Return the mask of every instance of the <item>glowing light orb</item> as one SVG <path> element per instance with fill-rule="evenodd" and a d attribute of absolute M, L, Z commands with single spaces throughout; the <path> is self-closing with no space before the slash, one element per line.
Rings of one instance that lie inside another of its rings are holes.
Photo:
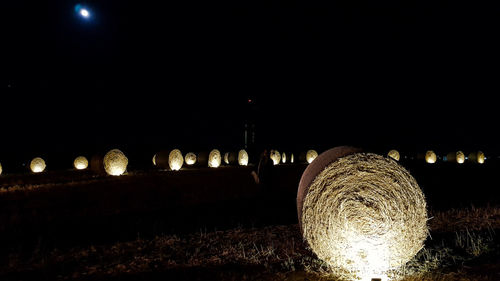
<path fill-rule="evenodd" d="M 91 15 L 90 11 L 89 9 L 85 7 L 80 4 L 76 4 L 74 9 L 77 14 L 81 17 L 85 19 L 89 19 Z"/>
<path fill-rule="evenodd" d="M 437 159 L 437 157 L 435 153 L 433 152 L 435 151 L 430 150 L 426 152 L 425 157 L 425 161 L 430 164 L 435 163 Z"/>
<path fill-rule="evenodd" d="M 118 176 L 123 174 L 126 170 L 128 163 L 128 159 L 123 152 L 117 149 L 112 149 L 105 155 L 103 160 L 104 164 L 104 168 L 107 174 L 114 176 Z"/>
<path fill-rule="evenodd" d="M 33 173 L 40 173 L 44 171 L 46 167 L 46 163 L 45 162 L 42 158 L 38 157 L 37 157 L 33 159 L 32 160 L 30 164 L 30 168 Z"/>
<path fill-rule="evenodd" d="M 318 156 L 318 153 L 314 150 L 308 150 L 306 154 L 306 160 L 309 164 L 310 163 Z"/>
<path fill-rule="evenodd" d="M 188 152 L 185 156 L 185 163 L 188 165 L 192 165 L 196 163 L 197 159 L 197 158 L 196 154 L 192 153 L 193 152 Z"/>
<path fill-rule="evenodd" d="M 461 151 L 457 151 L 456 154 L 456 162 L 459 164 L 461 164 L 465 162 L 465 154 Z"/>
<path fill-rule="evenodd" d="M 229 152 L 225 152 L 227 153 L 224 153 L 224 158 L 223 156 L 224 160 L 224 162 L 227 166 L 229 163 Z"/>
<path fill-rule="evenodd" d="M 424 195 L 413 177 L 395 161 L 373 153 L 354 153 L 350 151 L 344 152 L 345 148 L 334 148 L 324 153 L 306 169 L 300 181 L 297 201 L 300 227 L 304 238 L 314 253 L 331 267 L 332 271 L 344 279 L 371 278 L 382 276 L 389 270 L 397 269 L 416 255 L 423 247 L 428 233 L 426 203 Z"/>
<path fill-rule="evenodd" d="M 280 163 L 281 159 L 281 153 L 280 155 L 279 151 L 275 150 L 271 150 L 270 155 L 271 160 L 272 160 L 274 165 L 278 165 Z"/>
<path fill-rule="evenodd" d="M 283 152 L 281 158 L 282 163 L 285 164 L 287 160 L 287 157 L 285 152 Z"/>
<path fill-rule="evenodd" d="M 400 160 L 400 155 L 398 151 L 396 150 L 390 150 L 388 153 L 388 157 L 390 157 L 395 160 L 398 161 Z"/>
<path fill-rule="evenodd" d="M 180 150 L 178 149 L 173 149 L 169 154 L 169 166 L 171 170 L 176 171 L 180 170 L 182 167 L 184 162 L 184 158 Z"/>
<path fill-rule="evenodd" d="M 209 153 L 208 162 L 208 166 L 212 168 L 216 168 L 220 166 L 221 165 L 221 161 L 222 159 L 220 151 L 216 149 L 214 149 Z"/>
<path fill-rule="evenodd" d="M 87 168 L 89 163 L 86 157 L 82 156 L 77 156 L 79 157 L 76 157 L 73 163 L 74 167 L 78 170 L 82 170 Z"/>
<path fill-rule="evenodd" d="M 247 166 L 249 161 L 249 157 L 247 152 L 243 149 L 238 152 L 238 164 L 241 166 Z"/>

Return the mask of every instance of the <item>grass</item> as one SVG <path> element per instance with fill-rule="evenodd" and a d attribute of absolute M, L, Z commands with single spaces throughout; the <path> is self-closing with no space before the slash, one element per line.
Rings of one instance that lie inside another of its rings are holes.
<path fill-rule="evenodd" d="M 238 228 L 221 231 L 209 231 L 202 229 L 198 232 L 185 235 L 161 235 L 151 239 L 143 239 L 139 237 L 135 240 L 104 245 L 93 245 L 85 247 L 76 247 L 66 250 L 52 249 L 54 250 L 36 249 L 30 256 L 24 256 L 14 253 L 10 255 L 7 263 L 0 266 L 0 279 L 8 280 L 15 276 L 24 276 L 24 280 L 44 274 L 52 280 L 84 279 L 95 280 L 126 280 L 127 276 L 144 277 L 161 276 L 167 279 L 190 279 L 197 277 L 206 280 L 216 279 L 229 280 L 249 279 L 254 280 L 338 280 L 321 260 L 318 260 L 303 242 L 297 224 L 245 229 Z M 489 215 L 488 210 L 494 213 L 498 212 L 498 208 L 490 207 L 484 210 L 473 208 L 459 211 L 455 210 L 435 214 L 431 228 L 432 239 L 428 239 L 426 248 L 396 274 L 403 280 L 497 280 L 500 266 L 490 261 L 500 261 L 497 230 L 490 226 L 498 224 L 498 217 Z M 460 220 L 470 222 L 459 229 L 455 226 L 447 226 L 437 219 L 460 214 Z M 470 223 L 477 221 L 479 214 L 484 214 L 484 219 L 488 222 L 472 227 Z"/>

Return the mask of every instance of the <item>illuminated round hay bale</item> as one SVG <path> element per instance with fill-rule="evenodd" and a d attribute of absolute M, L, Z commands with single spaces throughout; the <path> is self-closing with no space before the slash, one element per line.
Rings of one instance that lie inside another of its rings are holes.
<path fill-rule="evenodd" d="M 388 153 L 388 157 L 390 157 L 395 160 L 398 161 L 400 160 L 400 153 L 396 150 L 392 149 L 394 150 L 390 150 Z"/>
<path fill-rule="evenodd" d="M 292 163 L 293 165 L 294 161 L 294 154 L 292 153 L 290 157 L 290 163 Z"/>
<path fill-rule="evenodd" d="M 468 157 L 468 160 L 475 163 L 482 164 L 484 163 L 486 158 L 484 153 L 482 151 L 479 151 L 475 152 L 471 152 Z"/>
<path fill-rule="evenodd" d="M 0 164 L 0 175 L 1 175 L 3 171 L 1 163 Z"/>
<path fill-rule="evenodd" d="M 197 162 L 197 158 L 196 154 L 195 154 L 192 152 L 188 152 L 185 156 L 185 161 L 186 165 L 190 166 L 193 165 Z"/>
<path fill-rule="evenodd" d="M 216 168 L 220 166 L 221 165 L 221 161 L 222 159 L 220 151 L 216 149 L 214 149 L 209 153 L 208 158 L 208 167 L 212 168 Z"/>
<path fill-rule="evenodd" d="M 456 154 L 456 162 L 459 164 L 461 164 L 465 162 L 465 154 L 461 151 L 457 151 Z"/>
<path fill-rule="evenodd" d="M 39 173 L 43 172 L 46 168 L 46 164 L 44 160 L 41 157 L 37 157 L 33 159 L 32 160 L 30 163 L 30 168 L 33 173 Z"/>
<path fill-rule="evenodd" d="M 311 164 L 305 170 L 300 181 L 297 202 L 299 224 L 304 238 L 314 253 L 329 265 L 335 273 L 345 278 L 368 278 L 379 275 L 383 275 L 389 270 L 398 268 L 410 260 L 423 246 L 428 233 L 426 203 L 425 198 L 415 179 L 402 167 L 392 160 L 372 153 L 359 153 L 357 149 L 349 147 L 338 147 L 324 152 Z"/>
<path fill-rule="evenodd" d="M 249 156 L 246 150 L 242 149 L 243 150 L 239 150 L 238 155 L 238 164 L 241 166 L 247 166 L 249 161 Z"/>
<path fill-rule="evenodd" d="M 121 175 L 126 172 L 127 167 L 128 163 L 128 159 L 123 152 L 118 149 L 113 149 L 106 153 L 103 160 L 104 168 L 105 170 L 108 175 L 117 176 Z"/>
<path fill-rule="evenodd" d="M 86 157 L 82 156 L 79 156 L 75 158 L 73 164 L 75 169 L 79 170 L 83 170 L 88 168 L 89 163 Z"/>
<path fill-rule="evenodd" d="M 274 165 L 278 165 L 280 163 L 281 159 L 281 155 L 279 151 L 275 150 L 271 150 L 270 153 L 270 157 L 273 162 Z"/>
<path fill-rule="evenodd" d="M 315 160 L 318 155 L 318 153 L 314 150 L 308 150 L 306 153 L 306 160 L 309 164 L 310 163 Z"/>
<path fill-rule="evenodd" d="M 156 164 L 156 160 L 157 154 L 154 154 L 153 159 L 152 157 L 152 162 L 154 166 L 158 165 Z"/>
<path fill-rule="evenodd" d="M 287 156 L 285 152 L 283 152 L 281 156 L 281 162 L 284 164 L 286 164 L 287 158 Z"/>
<path fill-rule="evenodd" d="M 170 151 L 169 155 L 168 164 L 170 169 L 174 171 L 177 171 L 181 169 L 184 163 L 184 158 L 180 150 L 179 149 L 175 149 L 171 151 Z"/>
<path fill-rule="evenodd" d="M 435 151 L 430 150 L 426 152 L 425 156 L 425 160 L 426 162 L 431 164 L 436 162 L 437 161 L 437 157 L 435 153 L 433 152 Z"/>

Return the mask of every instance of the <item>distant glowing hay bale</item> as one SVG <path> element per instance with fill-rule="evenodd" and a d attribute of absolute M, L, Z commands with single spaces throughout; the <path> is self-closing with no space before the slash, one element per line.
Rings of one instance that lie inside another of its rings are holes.
<path fill-rule="evenodd" d="M 434 151 L 430 150 L 426 152 L 425 156 L 425 160 L 426 162 L 431 164 L 436 162 L 437 158 L 436 153 L 435 155 Z"/>
<path fill-rule="evenodd" d="M 229 163 L 229 152 L 225 152 L 227 153 L 224 153 L 224 158 L 223 156 L 224 162 L 227 166 Z"/>
<path fill-rule="evenodd" d="M 196 163 L 197 159 L 197 158 L 196 154 L 192 153 L 193 152 L 188 152 L 185 156 L 185 163 L 190 166 L 190 165 L 194 165 Z"/>
<path fill-rule="evenodd" d="M 460 164 L 464 163 L 465 161 L 465 154 L 461 151 L 457 151 L 456 154 L 456 162 Z"/>
<path fill-rule="evenodd" d="M 469 161 L 476 163 L 482 164 L 484 163 L 486 158 L 484 153 L 482 151 L 479 151 L 475 152 L 471 152 L 468 157 Z"/>
<path fill-rule="evenodd" d="M 123 152 L 117 149 L 112 149 L 105 155 L 103 160 L 104 164 L 104 168 L 107 174 L 111 175 L 116 176 L 122 175 L 126 170 L 128 163 L 128 159 Z"/>
<path fill-rule="evenodd" d="M 3 171 L 1 163 L 0 164 L 0 175 L 1 175 Z"/>
<path fill-rule="evenodd" d="M 281 158 L 282 163 L 285 164 L 287 160 L 287 157 L 285 152 L 283 152 Z"/>
<path fill-rule="evenodd" d="M 38 157 L 37 157 L 33 159 L 32 160 L 30 163 L 30 168 L 33 173 L 39 173 L 44 171 L 46 167 L 46 163 L 45 162 L 42 158 Z"/>
<path fill-rule="evenodd" d="M 349 154 L 334 149 L 326 151 L 336 156 L 329 159 L 328 154 L 307 167 L 302 177 L 297 198 L 299 221 L 304 238 L 317 256 L 331 266 L 334 272 L 347 278 L 360 277 L 364 278 L 383 274 L 388 270 L 397 268 L 405 264 L 421 249 L 428 234 L 426 202 L 423 194 L 414 178 L 402 167 L 392 160 L 370 153 L 359 153 Z"/>
<path fill-rule="evenodd" d="M 398 161 L 400 160 L 400 155 L 398 151 L 393 149 L 394 150 L 390 150 L 388 153 L 388 157 L 390 157 L 395 160 Z"/>
<path fill-rule="evenodd" d="M 279 164 L 281 160 L 281 156 L 279 152 L 280 151 L 275 150 L 271 150 L 270 155 L 271 160 L 272 160 L 274 165 L 278 165 Z"/>
<path fill-rule="evenodd" d="M 176 171 L 180 170 L 182 167 L 184 162 L 184 158 L 180 150 L 179 149 L 175 149 L 169 152 L 169 161 L 168 163 L 171 170 Z"/>
<path fill-rule="evenodd" d="M 219 150 L 215 149 L 214 149 L 209 153 L 208 160 L 208 166 L 212 168 L 216 168 L 220 166 L 221 164 L 221 154 Z"/>
<path fill-rule="evenodd" d="M 310 163 L 315 160 L 318 155 L 318 153 L 314 150 L 308 150 L 306 154 L 306 160 L 309 164 Z"/>
<path fill-rule="evenodd" d="M 290 163 L 292 163 L 293 165 L 294 161 L 294 155 L 292 152 L 290 159 Z"/>
<path fill-rule="evenodd" d="M 79 157 L 76 157 L 73 163 L 75 169 L 80 170 L 87 169 L 89 163 L 86 157 L 82 156 L 77 156 Z"/>
<path fill-rule="evenodd" d="M 152 157 L 152 162 L 154 166 L 158 165 L 156 164 L 156 160 L 157 154 L 154 154 L 153 159 Z"/>
<path fill-rule="evenodd" d="M 249 157 L 247 151 L 243 149 L 238 152 L 238 164 L 241 166 L 247 166 L 249 161 Z"/>

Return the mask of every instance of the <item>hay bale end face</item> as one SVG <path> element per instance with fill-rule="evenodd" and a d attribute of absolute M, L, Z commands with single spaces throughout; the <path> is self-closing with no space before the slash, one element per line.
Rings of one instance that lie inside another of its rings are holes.
<path fill-rule="evenodd" d="M 30 163 L 30 168 L 33 173 L 40 173 L 44 171 L 46 167 L 46 164 L 44 160 L 40 157 L 37 157 L 33 159 L 32 160 Z"/>
<path fill-rule="evenodd" d="M 318 257 L 330 265 L 334 272 L 347 278 L 358 277 L 365 278 L 381 274 L 390 269 L 395 269 L 409 261 L 423 246 L 428 233 L 426 204 L 424 195 L 413 177 L 393 160 L 372 153 L 359 153 L 359 150 L 349 147 L 338 147 L 321 154 L 305 171 L 300 181 L 297 202 L 300 227 L 304 238 Z"/>
<path fill-rule="evenodd" d="M 208 167 L 213 168 L 217 168 L 221 165 L 222 157 L 220 151 L 216 149 L 214 149 L 209 153 L 208 158 Z"/>
<path fill-rule="evenodd" d="M 82 156 L 77 156 L 79 157 L 76 157 L 73 163 L 75 169 L 80 170 L 81 170 L 87 169 L 89 163 L 86 157 Z"/>
<path fill-rule="evenodd" d="M 126 172 L 126 171 L 128 164 L 128 159 L 123 152 L 117 149 L 112 149 L 105 155 L 103 160 L 104 168 L 106 172 L 108 175 L 117 176 L 121 175 Z"/>

